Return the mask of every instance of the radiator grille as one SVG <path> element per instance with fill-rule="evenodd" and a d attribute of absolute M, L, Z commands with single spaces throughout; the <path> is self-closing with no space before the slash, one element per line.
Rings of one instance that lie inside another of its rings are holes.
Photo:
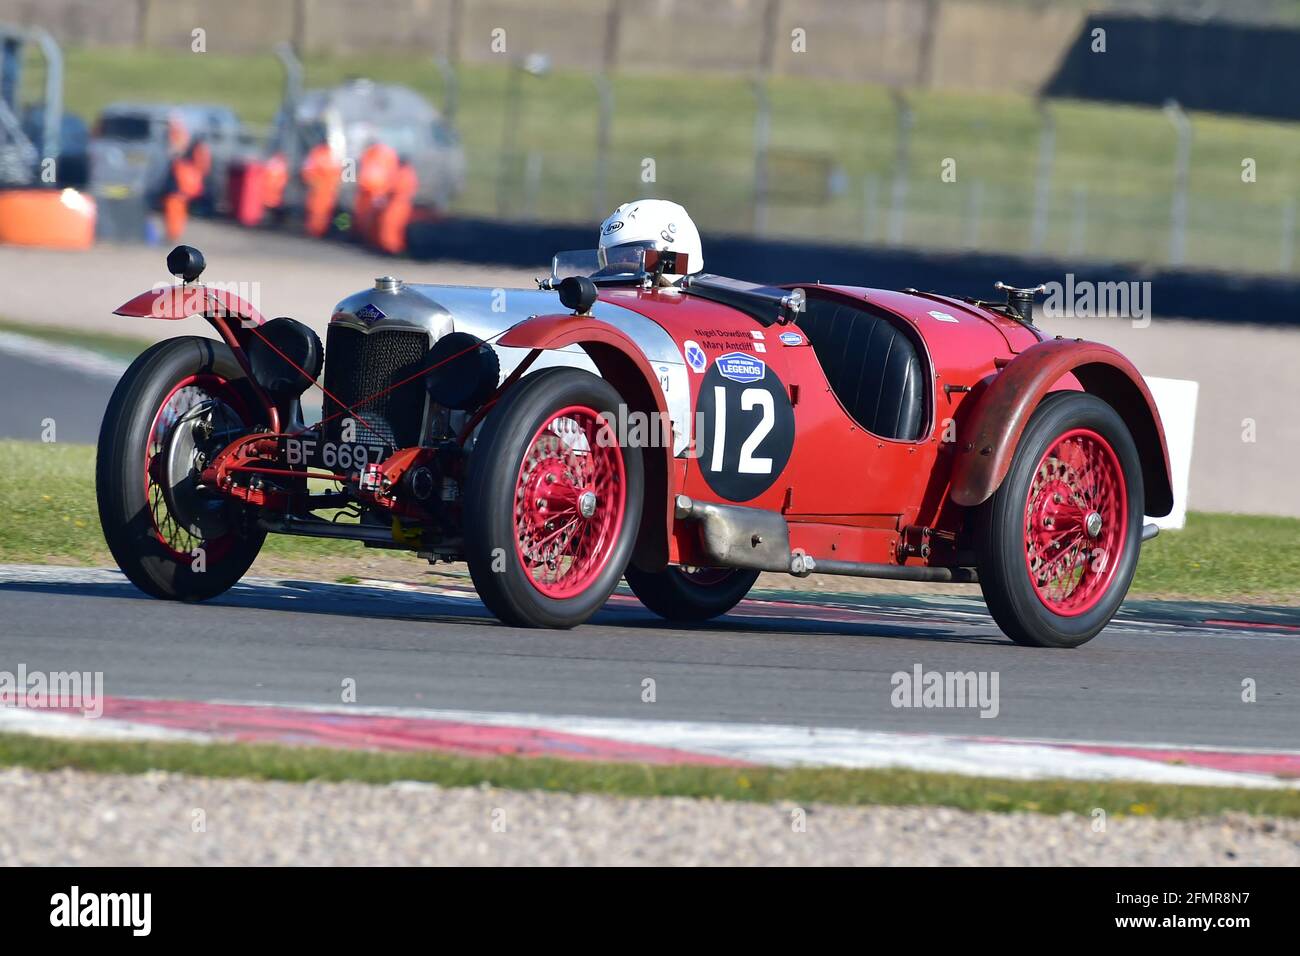
<path fill-rule="evenodd" d="M 395 449 L 419 445 L 426 391 L 423 378 L 417 377 L 395 388 L 391 387 L 417 374 L 426 363 L 429 349 L 428 334 L 414 330 L 386 330 L 368 333 L 336 323 L 329 326 L 327 337 L 324 387 L 356 415 L 356 440 L 361 443 L 382 442 Z M 350 413 L 327 395 L 324 401 L 325 440 L 339 442 L 342 422 Z M 365 401 L 361 400 L 392 388 L 386 393 Z"/>

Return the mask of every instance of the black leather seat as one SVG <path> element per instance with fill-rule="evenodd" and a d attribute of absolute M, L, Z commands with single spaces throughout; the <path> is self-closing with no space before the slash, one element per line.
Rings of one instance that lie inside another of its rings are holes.
<path fill-rule="evenodd" d="M 925 422 L 924 377 L 918 348 L 909 335 L 887 318 L 864 309 L 809 295 L 806 311 L 796 323 L 808 338 L 834 392 L 858 424 L 877 435 L 898 440 L 919 440 Z"/>

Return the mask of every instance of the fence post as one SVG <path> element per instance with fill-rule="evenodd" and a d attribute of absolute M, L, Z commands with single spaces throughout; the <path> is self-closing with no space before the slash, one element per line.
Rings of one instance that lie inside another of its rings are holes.
<path fill-rule="evenodd" d="M 983 180 L 976 179 L 971 181 L 967 198 L 967 204 L 963 237 L 964 246 L 971 249 L 978 247 L 979 239 L 983 200 Z"/>
<path fill-rule="evenodd" d="M 1046 100 L 1039 99 L 1035 105 L 1043 123 L 1040 134 L 1033 212 L 1030 234 L 1030 252 L 1036 254 L 1042 252 L 1046 244 L 1050 209 L 1052 168 L 1054 161 L 1056 137 L 1056 120 Z"/>
<path fill-rule="evenodd" d="M 609 157 L 614 104 L 612 88 L 608 74 L 602 71 L 595 78 L 599 102 L 596 159 L 596 172 L 593 196 L 594 214 L 596 219 L 603 220 L 610 212 L 607 201 Z"/>
<path fill-rule="evenodd" d="M 764 235 L 767 229 L 768 207 L 768 156 L 771 126 L 771 106 L 768 91 L 768 83 L 774 62 L 776 25 L 779 18 L 780 0 L 767 0 L 764 8 L 756 77 L 753 82 L 756 107 L 754 133 L 754 175 L 753 230 L 758 235 Z"/>
<path fill-rule="evenodd" d="M 870 243 L 874 240 L 877 232 L 877 224 L 879 217 L 879 204 L 880 182 L 878 176 L 869 173 L 864 180 L 863 189 L 864 216 L 863 221 L 863 237 L 865 242 Z"/>
<path fill-rule="evenodd" d="M 1069 248 L 1069 253 L 1072 257 L 1085 255 L 1086 245 L 1088 205 L 1087 189 L 1085 185 L 1077 185 L 1074 190 L 1074 201 L 1073 220 Z"/>
<path fill-rule="evenodd" d="M 528 220 L 536 220 L 538 211 L 537 206 L 537 200 L 541 190 L 541 186 L 543 167 L 543 155 L 535 150 L 530 150 L 526 156 L 524 190 L 524 208 L 523 217 Z"/>
<path fill-rule="evenodd" d="M 1188 192 L 1192 135 L 1192 125 L 1187 115 L 1176 101 L 1170 100 L 1164 105 L 1164 112 L 1174 126 L 1178 137 L 1174 173 L 1174 188 L 1171 205 L 1169 252 L 1170 265 L 1182 265 L 1186 255 L 1186 236 L 1188 216 Z"/>
<path fill-rule="evenodd" d="M 622 13 L 621 0 L 609 0 L 601 68 L 594 80 L 598 96 L 598 117 L 595 180 L 593 195 L 594 217 L 602 221 L 610 212 L 607 204 L 609 157 L 611 143 L 614 106 L 611 75 L 616 63 Z"/>
<path fill-rule="evenodd" d="M 1279 248 L 1279 261 L 1280 271 L 1288 273 L 1292 270 L 1294 253 L 1294 241 L 1296 225 L 1296 199 L 1292 197 L 1284 202 L 1282 208 L 1282 227 Z"/>
<path fill-rule="evenodd" d="M 910 140 L 914 119 L 914 112 L 906 96 L 901 90 L 895 88 L 890 91 L 896 112 L 896 153 L 892 187 L 888 237 L 891 244 L 898 245 L 903 242 L 905 233 L 906 201 L 908 188 Z"/>
<path fill-rule="evenodd" d="M 770 102 L 767 92 L 767 77 L 761 76 L 754 81 L 756 105 L 754 143 L 754 193 L 753 222 L 754 232 L 760 236 L 764 235 L 767 227 L 768 179 L 767 157 L 770 137 Z"/>

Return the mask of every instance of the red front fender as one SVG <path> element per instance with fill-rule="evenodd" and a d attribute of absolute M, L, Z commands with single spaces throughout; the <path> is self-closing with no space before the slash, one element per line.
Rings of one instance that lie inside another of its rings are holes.
<path fill-rule="evenodd" d="M 1174 504 L 1167 446 L 1161 420 L 1147 385 L 1131 362 L 1112 348 L 1098 343 L 1054 338 L 1028 348 L 1004 367 L 979 398 L 972 417 L 966 421 L 959 438 L 960 454 L 953 473 L 950 497 L 957 505 L 972 507 L 990 498 L 1006 476 L 1019 439 L 1039 402 L 1065 374 L 1073 374 L 1086 392 L 1097 395 L 1115 408 L 1127 425 L 1135 441 L 1142 463 L 1145 492 L 1145 514 L 1156 516 L 1169 514 Z"/>
<path fill-rule="evenodd" d="M 256 308 L 239 296 L 226 290 L 210 288 L 200 283 L 160 286 L 136 296 L 114 310 L 114 314 L 128 317 L 178 320 L 199 314 L 210 323 L 231 350 L 260 403 L 267 412 L 272 431 L 279 431 L 280 415 L 274 404 L 257 382 L 249 363 L 245 349 L 250 330 L 264 323 L 264 318 Z"/>
<path fill-rule="evenodd" d="M 129 317 L 177 320 L 196 315 L 208 317 L 234 318 L 241 323 L 262 324 L 265 318 L 254 307 L 239 296 L 229 292 L 195 283 L 186 285 L 165 285 L 140 294 L 114 310 L 114 314 Z"/>
<path fill-rule="evenodd" d="M 670 421 L 667 407 L 657 376 L 641 350 L 630 337 L 614 326 L 589 316 L 573 315 L 546 315 L 527 320 L 510 329 L 497 343 L 502 347 L 554 350 L 577 344 L 586 351 L 604 378 L 612 384 L 624 398 L 629 410 L 658 414 L 656 421 Z M 673 442 L 671 438 L 663 448 L 647 447 L 643 459 L 645 470 L 645 506 L 633 560 L 646 571 L 659 570 L 666 563 L 674 518 L 673 503 L 677 488 L 673 457 Z M 661 502 L 662 512 L 649 505 L 657 496 Z"/>

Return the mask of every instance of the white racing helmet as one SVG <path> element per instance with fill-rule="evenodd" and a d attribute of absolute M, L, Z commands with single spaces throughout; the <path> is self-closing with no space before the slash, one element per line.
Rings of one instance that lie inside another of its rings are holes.
<path fill-rule="evenodd" d="M 701 239 L 697 228 L 684 207 L 671 201 L 656 199 L 640 199 L 620 205 L 601 225 L 598 246 L 598 256 L 601 267 L 606 267 L 610 262 L 622 259 L 615 251 L 623 249 L 645 248 L 682 253 L 687 256 L 687 271 L 692 274 L 702 271 L 703 259 Z M 664 279 L 674 281 L 682 276 L 665 274 Z"/>

